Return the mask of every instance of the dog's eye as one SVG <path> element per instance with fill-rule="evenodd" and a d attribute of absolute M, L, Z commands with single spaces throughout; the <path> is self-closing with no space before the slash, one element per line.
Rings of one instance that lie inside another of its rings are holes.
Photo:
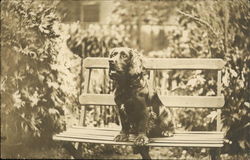
<path fill-rule="evenodd" d="M 123 58 L 127 58 L 127 55 L 125 54 L 121 54 L 122 59 Z"/>
<path fill-rule="evenodd" d="M 110 58 L 111 58 L 118 54 L 117 52 L 113 52 L 112 54 L 111 52 Z"/>

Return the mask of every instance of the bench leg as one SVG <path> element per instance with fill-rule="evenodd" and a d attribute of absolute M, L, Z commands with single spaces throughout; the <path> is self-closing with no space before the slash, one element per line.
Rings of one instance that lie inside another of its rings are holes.
<path fill-rule="evenodd" d="M 133 147 L 133 151 L 136 155 L 138 152 L 141 156 L 143 160 L 144 159 L 150 160 L 151 158 L 149 154 L 149 147 L 147 146 L 140 147 L 136 146 Z"/>
<path fill-rule="evenodd" d="M 69 152 L 72 157 L 73 155 L 73 158 L 78 159 L 82 159 L 83 158 L 80 151 L 75 148 L 71 142 L 64 142 L 63 145 L 64 148 Z"/>
<path fill-rule="evenodd" d="M 220 148 L 211 148 L 210 151 L 211 160 L 220 160 Z"/>
<path fill-rule="evenodd" d="M 77 142 L 79 143 L 77 147 L 77 151 L 80 152 L 82 151 L 82 143 Z"/>

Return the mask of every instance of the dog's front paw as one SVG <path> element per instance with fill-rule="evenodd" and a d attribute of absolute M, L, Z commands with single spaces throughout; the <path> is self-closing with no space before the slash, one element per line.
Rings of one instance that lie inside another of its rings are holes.
<path fill-rule="evenodd" d="M 144 134 L 139 134 L 136 138 L 134 142 L 134 144 L 139 146 L 143 146 L 148 143 L 149 143 L 149 138 Z"/>
<path fill-rule="evenodd" d="M 174 136 L 174 132 L 172 131 L 165 131 L 161 134 L 164 136 L 169 137 L 173 137 Z"/>
<path fill-rule="evenodd" d="M 116 136 L 114 139 L 114 141 L 119 142 L 124 142 L 129 140 L 129 135 L 122 133 L 121 133 L 117 135 Z"/>

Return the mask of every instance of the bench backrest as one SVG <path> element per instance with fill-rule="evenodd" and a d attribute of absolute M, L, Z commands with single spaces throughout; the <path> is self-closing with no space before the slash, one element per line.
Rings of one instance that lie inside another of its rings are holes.
<path fill-rule="evenodd" d="M 180 107 L 184 108 L 188 107 L 201 108 L 217 108 L 217 131 L 220 131 L 222 126 L 221 119 L 221 108 L 224 104 L 224 98 L 221 94 L 221 71 L 225 64 L 223 60 L 219 59 L 192 58 L 146 58 L 144 64 L 147 70 L 150 70 L 149 79 L 150 83 L 153 84 L 154 71 L 157 70 L 177 70 L 175 69 L 182 70 L 217 70 L 217 96 L 172 96 L 160 95 L 160 98 L 165 106 L 170 107 Z M 85 59 L 83 63 L 84 69 L 84 76 L 85 80 L 84 85 L 84 89 L 82 95 L 80 95 L 79 100 L 81 105 L 115 105 L 114 96 L 109 94 L 89 94 L 88 91 L 91 74 L 92 69 L 109 69 L 108 58 L 96 58 L 90 57 Z"/>

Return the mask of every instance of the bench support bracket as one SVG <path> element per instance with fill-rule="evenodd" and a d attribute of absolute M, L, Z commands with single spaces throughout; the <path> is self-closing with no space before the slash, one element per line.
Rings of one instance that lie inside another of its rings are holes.
<path fill-rule="evenodd" d="M 220 148 L 211 148 L 210 151 L 211 160 L 220 160 L 220 150 L 221 152 Z"/>

